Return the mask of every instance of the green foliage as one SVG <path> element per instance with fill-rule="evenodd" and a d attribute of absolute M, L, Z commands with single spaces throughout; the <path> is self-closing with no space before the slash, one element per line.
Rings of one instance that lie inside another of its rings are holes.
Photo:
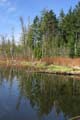
<path fill-rule="evenodd" d="M 60 12 L 60 13 L 59 17 L 56 17 L 55 12 L 54 14 L 53 10 L 48 10 L 44 9 L 41 14 L 41 15 L 35 17 L 33 20 L 32 24 L 28 24 L 28 27 L 25 25 L 22 17 L 20 17 L 21 27 L 22 30 L 20 42 L 22 44 L 16 45 L 14 37 L 14 35 L 12 35 L 12 40 L 11 40 L 7 42 L 6 41 L 5 37 L 2 37 L 2 43 L 0 46 L 1 47 L 0 52 L 1 56 L 3 53 L 3 56 L 18 56 L 18 55 L 26 57 L 33 57 L 38 58 L 56 56 L 68 56 L 73 58 L 74 57 L 79 57 L 80 55 L 80 2 L 78 2 L 78 3 L 73 10 L 71 7 L 66 15 L 62 9 Z"/>

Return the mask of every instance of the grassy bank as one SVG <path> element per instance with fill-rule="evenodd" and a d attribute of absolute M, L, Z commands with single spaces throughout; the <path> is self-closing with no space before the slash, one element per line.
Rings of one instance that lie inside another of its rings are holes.
<path fill-rule="evenodd" d="M 22 60 L 21 65 L 25 67 L 25 66 L 29 67 L 33 67 L 44 72 L 55 73 L 60 73 L 58 72 L 63 73 L 79 74 L 80 72 L 80 67 L 78 66 L 69 66 L 63 65 L 51 64 L 47 64 L 47 62 L 36 61 L 32 62 L 25 62 L 27 61 L 23 62 Z"/>
<path fill-rule="evenodd" d="M 57 74 L 61 74 L 76 75 L 80 75 L 80 67 L 78 66 L 69 66 L 65 65 L 51 64 L 46 63 L 48 62 L 40 61 L 33 61 L 19 60 L 14 60 L 8 59 L 10 60 L 0 60 L 0 65 L 11 66 L 17 67 L 21 67 L 32 68 L 32 69 L 37 71 L 38 72 L 52 73 Z"/>

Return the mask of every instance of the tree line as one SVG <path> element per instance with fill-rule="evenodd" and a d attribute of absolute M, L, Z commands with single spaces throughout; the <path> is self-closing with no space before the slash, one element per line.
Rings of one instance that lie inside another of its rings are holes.
<path fill-rule="evenodd" d="M 27 28 L 22 17 L 20 17 L 21 29 L 22 31 L 20 37 L 20 43 L 18 44 L 16 44 L 16 39 L 15 41 L 14 32 L 12 35 L 11 39 L 7 39 L 3 36 L 1 36 L 0 51 L 0 55 L 4 56 L 5 57 L 23 57 L 28 58 L 26 57 L 33 58 L 37 58 L 50 57 L 59 56 L 72 57 L 70 58 L 76 57 L 80 57 L 80 2 L 78 2 L 78 3 L 73 10 L 71 7 L 68 12 L 65 15 L 63 8 L 60 12 L 59 16 L 55 16 L 57 15 L 51 10 L 44 9 L 39 16 L 35 16 L 32 23 L 30 24 L 28 19 L 28 24 Z"/>

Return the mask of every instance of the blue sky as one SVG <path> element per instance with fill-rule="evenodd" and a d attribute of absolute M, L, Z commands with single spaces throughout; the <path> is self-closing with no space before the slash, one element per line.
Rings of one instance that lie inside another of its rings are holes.
<path fill-rule="evenodd" d="M 11 29 L 14 28 L 15 34 L 17 38 L 18 38 L 20 31 L 20 24 L 19 17 L 21 16 L 23 17 L 26 24 L 27 24 L 27 20 L 29 15 L 31 20 L 32 22 L 32 20 L 35 16 L 36 15 L 40 15 L 41 11 L 45 8 L 49 9 L 53 9 L 53 10 L 56 14 L 58 16 L 61 9 L 63 8 L 65 12 L 66 13 L 69 9 L 71 5 L 74 9 L 74 7 L 78 2 L 80 0 L 0 0 L 0 34 L 12 35 L 11 34 Z"/>

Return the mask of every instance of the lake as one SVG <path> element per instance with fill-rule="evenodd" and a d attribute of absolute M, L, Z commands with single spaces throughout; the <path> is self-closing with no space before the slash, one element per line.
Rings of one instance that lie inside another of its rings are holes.
<path fill-rule="evenodd" d="M 0 120 L 67 120 L 72 117 L 79 115 L 80 115 L 80 79 L 79 77 L 67 76 L 50 74 L 36 73 L 29 72 L 25 69 L 19 68 L 5 68 L 1 67 L 0 70 Z"/>

